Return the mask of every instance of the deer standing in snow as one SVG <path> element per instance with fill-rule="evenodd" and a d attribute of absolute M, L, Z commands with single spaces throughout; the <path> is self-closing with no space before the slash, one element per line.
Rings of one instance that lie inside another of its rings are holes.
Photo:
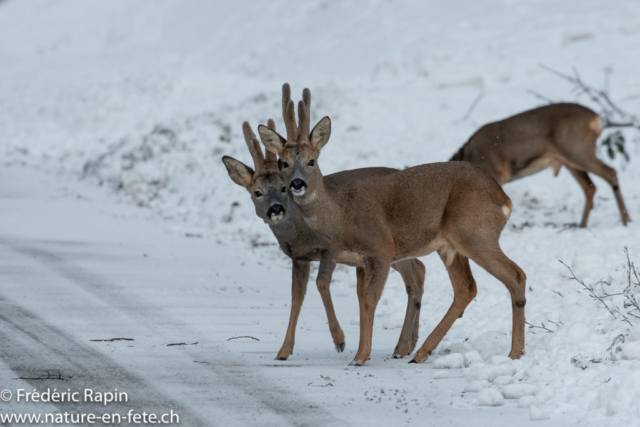
<path fill-rule="evenodd" d="M 345 345 L 345 338 L 335 314 L 330 292 L 330 282 L 336 265 L 327 250 L 303 220 L 296 205 L 289 202 L 290 194 L 278 169 L 276 156 L 269 152 L 264 157 L 259 143 L 246 121 L 243 125 L 243 133 L 254 163 L 254 169 L 231 157 L 223 157 L 224 164 L 232 180 L 249 191 L 257 215 L 269 225 L 281 248 L 292 261 L 292 300 L 290 318 L 284 342 L 276 357 L 277 360 L 286 360 L 292 353 L 295 340 L 295 331 L 304 298 L 309 277 L 311 261 L 320 261 L 316 283 L 324 304 L 333 341 L 338 352 L 343 352 Z M 418 341 L 420 306 L 423 290 L 425 271 L 424 265 L 418 259 L 409 259 L 396 262 L 393 266 L 401 275 L 404 281 L 408 295 L 408 303 L 405 320 L 398 343 L 394 352 L 394 357 L 402 357 L 412 353 Z M 390 168 L 366 168 L 332 174 L 327 177 L 327 181 L 334 187 L 379 176 L 385 176 L 398 171 Z M 270 119 L 269 128 L 275 131 L 275 125 Z"/>
<path fill-rule="evenodd" d="M 420 165 L 387 175 L 336 185 L 322 174 L 318 160 L 321 150 L 328 143 L 331 132 L 331 120 L 325 116 L 311 131 L 310 126 L 310 92 L 306 88 L 298 105 L 299 125 L 296 125 L 294 102 L 283 97 L 286 139 L 269 127 L 259 126 L 259 134 L 267 150 L 279 156 L 282 174 L 304 221 L 325 246 L 334 261 L 357 267 L 358 280 L 357 290 L 360 312 L 360 338 L 359 347 L 352 364 L 363 365 L 371 353 L 374 314 L 392 264 L 437 252 L 447 268 L 454 290 L 453 303 L 446 314 L 415 355 L 411 362 L 423 362 L 437 346 L 446 333 L 476 295 L 476 284 L 469 265 L 470 258 L 505 284 L 511 296 L 513 319 L 511 358 L 518 359 L 524 349 L 525 303 L 526 277 L 524 272 L 502 252 L 498 240 L 511 212 L 511 201 L 494 179 L 478 167 L 466 162 L 451 162 Z M 286 83 L 282 93 L 290 93 Z"/>
<path fill-rule="evenodd" d="M 481 127 L 460 149 L 450 160 L 455 161 L 469 161 L 482 167 L 502 185 L 508 182 L 534 174 L 548 167 L 553 167 L 556 177 L 562 166 L 566 167 L 584 191 L 586 200 L 580 227 L 586 227 L 596 188 L 588 174 L 592 173 L 602 178 L 612 187 L 621 216 L 622 222 L 625 226 L 630 219 L 621 194 L 615 169 L 608 166 L 596 157 L 596 142 L 606 124 L 595 112 L 581 105 L 568 103 L 559 103 L 533 109 Z"/>

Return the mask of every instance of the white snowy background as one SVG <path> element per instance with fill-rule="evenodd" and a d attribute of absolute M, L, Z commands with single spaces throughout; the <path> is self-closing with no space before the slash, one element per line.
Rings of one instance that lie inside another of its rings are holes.
<path fill-rule="evenodd" d="M 568 74 L 576 68 L 587 83 L 606 89 L 624 110 L 640 114 L 640 2 L 633 0 L 527 1 L 507 0 L 419 2 L 365 1 L 204 1 L 188 0 L 90 1 L 6 0 L 0 2 L 0 162 L 82 180 L 107 192 L 113 201 L 139 206 L 166 230 L 179 235 L 197 234 L 232 246 L 273 265 L 284 287 L 288 287 L 289 265 L 266 225 L 256 217 L 248 194 L 229 179 L 220 158 L 226 154 L 251 164 L 240 128 L 244 119 L 256 126 L 271 117 L 283 129 L 280 108 L 281 84 L 289 81 L 296 100 L 305 86 L 312 90 L 312 122 L 327 114 L 332 118 L 333 134 L 319 161 L 324 174 L 364 166 L 402 167 L 448 159 L 480 125 L 544 104 L 530 90 L 557 101 L 576 101 L 597 109 L 567 83 L 540 67 L 541 63 Z M 520 408 L 522 420 L 554 418 L 563 414 L 588 426 L 640 424 L 640 321 L 624 294 L 605 298 L 614 315 L 573 280 L 561 260 L 600 295 L 621 293 L 629 285 L 625 245 L 632 260 L 640 264 L 640 147 L 633 130 L 624 130 L 631 162 L 605 160 L 618 170 L 620 186 L 633 222 L 623 228 L 610 187 L 596 176 L 597 194 L 587 230 L 566 227 L 579 221 L 584 204 L 584 193 L 565 169 L 554 179 L 551 169 L 504 187 L 514 203 L 514 212 L 500 240 L 504 251 L 528 273 L 527 322 L 550 329 L 527 328 L 526 354 L 518 362 L 507 359 L 511 321 L 510 299 L 502 284 L 473 264 L 479 294 L 427 363 L 415 369 L 437 368 L 435 376 L 425 378 L 424 387 L 434 378 L 463 378 L 456 391 L 467 395 L 455 405 L 509 405 Z M 437 256 L 429 256 L 421 316 L 420 344 L 445 313 L 453 297 L 449 279 Z M 391 274 L 377 312 L 374 334 L 382 328 L 400 332 L 407 298 L 399 274 Z M 334 298 L 355 300 L 355 273 L 340 266 L 331 287 Z M 355 310 L 337 313 L 343 325 L 357 324 L 358 314 Z M 289 363 L 304 356 L 305 342 L 300 338 Z M 384 369 L 371 360 L 360 372 Z M 640 286 L 631 286 L 631 294 L 640 300 Z M 350 350 L 354 352 L 358 336 L 350 335 Z M 469 115 L 470 105 L 482 96 Z"/>

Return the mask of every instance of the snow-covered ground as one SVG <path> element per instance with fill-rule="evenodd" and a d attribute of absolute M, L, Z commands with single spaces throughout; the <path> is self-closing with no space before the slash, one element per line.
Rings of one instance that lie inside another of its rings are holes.
<path fill-rule="evenodd" d="M 634 132 L 625 130 L 632 159 L 627 165 L 616 160 L 621 188 L 634 223 L 622 228 L 610 188 L 596 177 L 596 204 L 586 231 L 565 226 L 579 220 L 585 200 L 581 190 L 564 169 L 556 179 L 549 170 L 504 187 L 514 202 L 514 212 L 500 242 L 504 250 L 528 275 L 527 321 L 536 326 L 527 330 L 526 353 L 520 361 L 506 361 L 511 321 L 509 297 L 503 286 L 482 270 L 473 266 L 480 293 L 426 364 L 411 368 L 389 358 L 402 323 L 406 298 L 399 275 L 392 272 L 377 312 L 372 358 L 362 369 L 344 368 L 356 350 L 358 318 L 353 270 L 339 267 L 331 284 L 338 315 L 348 339 L 345 354 L 334 354 L 316 292 L 310 286 L 293 354 L 288 362 L 265 362 L 276 354 L 286 328 L 290 270 L 267 227 L 256 217 L 248 195 L 229 179 L 220 159 L 225 154 L 250 162 L 239 127 L 244 119 L 256 126 L 272 116 L 280 128 L 280 86 L 290 81 L 296 98 L 306 85 L 313 94 L 312 121 L 329 114 L 334 130 L 320 162 L 324 173 L 365 166 L 406 166 L 448 159 L 480 125 L 544 103 L 528 91 L 553 99 L 591 103 L 563 81 L 540 67 L 541 63 L 567 73 L 575 67 L 587 82 L 607 89 L 625 110 L 640 113 L 640 20 L 640 3 L 633 1 L 462 1 L 402 4 L 384 1 L 263 2 L 203 1 L 3 1 L 0 8 L 0 157 L 4 165 L 21 165 L 47 172 L 51 181 L 81 178 L 88 186 L 101 186 L 110 200 L 142 206 L 132 214 L 173 235 L 156 242 L 206 250 L 184 249 L 189 258 L 167 256 L 135 291 L 122 286 L 105 292 L 102 304 L 126 303 L 129 291 L 168 311 L 179 305 L 166 324 L 177 340 L 183 330 L 212 352 L 221 345 L 243 362 L 237 369 L 266 376 L 265 382 L 255 386 L 256 395 L 274 396 L 265 385 L 272 381 L 323 410 L 355 425 L 364 419 L 382 424 L 409 408 L 402 422 L 422 422 L 418 415 L 440 416 L 441 424 L 458 424 L 467 417 L 485 425 L 549 417 L 548 425 L 636 425 L 640 424 L 640 322 L 621 294 L 604 299 L 615 315 L 574 281 L 560 259 L 600 295 L 623 292 L 628 282 L 624 246 L 640 265 L 640 153 Z M 424 259 L 427 269 L 420 334 L 423 340 L 447 310 L 453 296 L 447 275 L 436 255 Z M 48 320 L 59 303 L 37 297 L 41 287 L 3 287 L 3 297 Z M 206 314 L 226 309 L 246 316 L 231 328 L 222 317 Z M 156 364 L 169 371 L 180 368 L 178 359 L 150 354 Z M 141 337 L 156 317 L 130 314 Z M 84 325 L 63 316 L 54 325 L 68 332 Z M 202 271 L 219 272 L 221 276 L 185 274 L 192 257 Z M 63 315 L 82 319 L 81 305 L 69 300 Z M 229 335 L 255 335 L 261 342 L 224 342 Z M 73 241 L 77 231 L 70 222 L 55 238 Z M 332 387 L 311 388 L 321 375 L 337 378 Z M 99 264 L 101 275 L 118 277 L 120 267 Z M 295 367 L 295 376 L 278 369 L 251 369 L 266 364 Z M 267 407 L 278 407 L 285 398 L 268 397 Z M 96 322 L 106 336 L 120 331 Z M 234 406 L 220 405 L 226 417 L 232 417 Z M 123 234 L 121 238 L 138 249 L 140 242 Z M 20 194 L 9 180 L 2 184 L 12 194 Z M 219 370 L 231 369 L 233 358 L 227 358 Z M 175 398 L 187 403 L 191 395 L 185 391 Z M 216 414 L 196 406 L 193 414 Z M 162 336 L 158 325 L 151 334 L 157 341 Z M 131 262 L 128 271 L 133 275 L 140 266 Z M 405 397 L 388 396 L 396 387 Z M 109 363 L 123 364 L 117 353 Z M 68 298 L 82 291 L 69 287 Z M 122 228 L 133 228 L 125 217 Z M 0 224 L 4 231 L 18 226 Z"/>

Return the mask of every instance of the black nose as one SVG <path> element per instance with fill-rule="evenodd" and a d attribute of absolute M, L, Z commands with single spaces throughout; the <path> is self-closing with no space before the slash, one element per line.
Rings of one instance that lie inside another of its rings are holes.
<path fill-rule="evenodd" d="M 306 182 L 301 179 L 298 178 L 298 179 L 293 180 L 290 185 L 290 187 L 294 190 L 299 190 L 303 188 L 307 187 L 307 186 Z"/>
<path fill-rule="evenodd" d="M 277 215 L 284 214 L 285 210 L 283 206 L 279 204 L 275 204 L 270 207 L 266 215 L 270 218 L 275 215 Z"/>

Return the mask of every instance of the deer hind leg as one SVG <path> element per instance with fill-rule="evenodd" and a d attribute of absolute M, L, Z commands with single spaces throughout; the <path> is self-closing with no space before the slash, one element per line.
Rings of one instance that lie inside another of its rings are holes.
<path fill-rule="evenodd" d="M 482 247 L 459 249 L 464 251 L 467 256 L 503 283 L 507 288 L 511 296 L 512 308 L 512 346 L 509 355 L 510 359 L 519 359 L 524 349 L 525 309 L 526 299 L 525 295 L 526 291 L 526 276 L 520 267 L 506 256 L 502 251 L 496 242 L 494 247 L 480 246 Z"/>
<path fill-rule="evenodd" d="M 446 254 L 438 252 L 446 266 L 454 291 L 454 299 L 449 309 L 443 318 L 426 340 L 416 354 L 410 363 L 420 363 L 426 360 L 432 351 L 436 348 L 453 324 L 462 314 L 468 305 L 475 297 L 477 293 L 476 284 L 470 269 L 468 258 L 458 253 L 455 256 L 452 261 L 448 263 Z"/>
<path fill-rule="evenodd" d="M 368 360 L 371 351 L 372 335 L 375 311 L 389 273 L 390 267 L 390 263 L 385 263 L 375 259 L 370 259 L 366 260 L 364 268 L 357 268 L 358 280 L 357 288 L 360 310 L 360 336 L 359 347 L 356 355 L 350 365 L 361 366 Z"/>
<path fill-rule="evenodd" d="M 617 203 L 623 224 L 625 227 L 630 220 L 630 218 L 621 194 L 615 169 L 611 168 L 596 157 L 595 154 L 590 154 L 587 158 L 571 159 L 575 164 L 586 171 L 594 174 L 600 177 L 609 183 L 613 190 Z"/>
<path fill-rule="evenodd" d="M 307 285 L 310 271 L 310 263 L 292 260 L 292 300 L 290 318 L 284 342 L 276 357 L 276 360 L 286 360 L 292 353 L 295 341 L 295 331 L 298 319 L 306 292 Z"/>
<path fill-rule="evenodd" d="M 417 343 L 419 330 L 419 321 L 421 305 L 421 300 L 423 295 L 425 274 L 426 271 L 423 263 L 416 259 L 399 261 L 391 266 L 400 273 L 406 286 L 408 299 L 405 319 L 399 340 L 393 355 L 394 358 L 401 358 L 412 353 Z"/>
<path fill-rule="evenodd" d="M 338 352 L 342 352 L 345 347 L 345 337 L 335 314 L 330 292 L 330 284 L 332 279 L 332 275 L 335 269 L 336 265 L 332 260 L 328 252 L 323 254 L 320 264 L 316 282 L 316 284 L 320 294 L 326 311 L 329 327 L 335 347 Z"/>
<path fill-rule="evenodd" d="M 585 193 L 586 201 L 580 227 L 585 228 L 587 225 L 588 218 L 591 210 L 593 207 L 593 200 L 596 188 L 586 172 L 582 170 L 572 167 L 566 166 L 572 175 L 574 177 Z"/>

